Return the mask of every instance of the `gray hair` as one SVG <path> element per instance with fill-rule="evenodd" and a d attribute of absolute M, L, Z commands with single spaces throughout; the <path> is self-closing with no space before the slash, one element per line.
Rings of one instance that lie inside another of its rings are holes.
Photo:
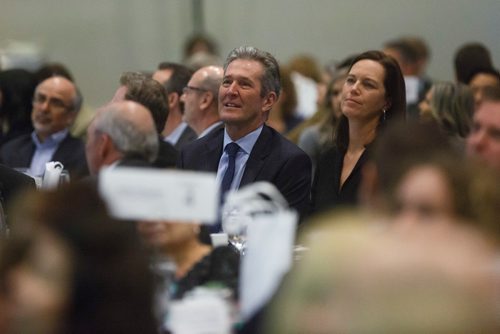
<path fill-rule="evenodd" d="M 95 130 L 101 133 L 105 133 L 109 136 L 116 147 L 124 156 L 135 157 L 141 157 L 152 163 L 157 158 L 159 147 L 158 136 L 154 128 L 148 129 L 142 126 L 138 126 L 129 119 L 123 117 L 120 108 L 111 107 L 108 109 L 98 114 L 95 120 Z"/>
<path fill-rule="evenodd" d="M 227 57 L 224 66 L 224 72 L 231 62 L 238 59 L 254 60 L 262 64 L 264 71 L 261 81 L 262 88 L 261 92 L 261 96 L 264 97 L 269 93 L 274 91 L 279 98 L 281 87 L 281 80 L 279 66 L 278 62 L 270 53 L 251 46 L 242 46 L 232 50 Z"/>

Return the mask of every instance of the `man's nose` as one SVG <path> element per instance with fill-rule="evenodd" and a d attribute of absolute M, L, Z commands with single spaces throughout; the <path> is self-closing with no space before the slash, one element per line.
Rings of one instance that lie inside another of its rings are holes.
<path fill-rule="evenodd" d="M 360 89 L 359 85 L 360 85 L 359 81 L 356 81 L 355 83 L 351 85 L 351 90 L 350 88 L 351 93 L 359 94 L 359 87 Z"/>
<path fill-rule="evenodd" d="M 230 94 L 237 94 L 238 90 L 237 84 L 236 82 L 232 82 L 228 88 L 227 92 Z"/>

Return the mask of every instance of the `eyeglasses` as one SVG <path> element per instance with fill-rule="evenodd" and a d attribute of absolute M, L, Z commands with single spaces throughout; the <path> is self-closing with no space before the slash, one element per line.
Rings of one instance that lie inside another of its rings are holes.
<path fill-rule="evenodd" d="M 183 88 L 183 93 L 186 94 L 190 91 L 206 92 L 207 90 L 207 89 L 191 86 L 188 85 Z"/>
<path fill-rule="evenodd" d="M 46 96 L 42 94 L 36 94 L 33 99 L 33 105 L 39 106 L 47 102 L 49 106 L 50 107 L 54 109 L 58 109 L 60 110 L 67 109 L 71 109 L 72 107 L 65 104 L 62 100 L 55 98 L 49 98 Z"/>

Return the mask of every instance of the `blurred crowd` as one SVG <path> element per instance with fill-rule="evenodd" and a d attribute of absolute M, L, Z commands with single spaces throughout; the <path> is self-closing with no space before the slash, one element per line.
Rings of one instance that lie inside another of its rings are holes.
<path fill-rule="evenodd" d="M 232 308 L 230 332 L 237 333 L 500 333 L 500 75 L 486 45 L 472 41 L 455 50 L 453 63 L 455 80 L 437 82 L 426 69 L 432 58 L 428 44 L 419 36 L 405 36 L 383 43 L 379 50 L 363 50 L 323 65 L 310 53 L 301 53 L 286 61 L 251 46 L 234 48 L 225 59 L 219 55 L 215 41 L 206 35 L 195 35 L 186 41 L 183 61 L 164 60 L 146 72 L 130 70 L 117 79 L 116 91 L 106 104 L 95 109 L 87 105 L 69 65 L 50 61 L 34 72 L 21 68 L 0 68 L 0 333 L 175 333 L 171 318 L 171 305 L 191 299 L 202 289 L 217 291 Z M 305 249 L 269 300 L 247 319 L 237 317 L 242 288 L 239 274 L 246 253 L 227 240 L 213 243 L 214 234 L 228 233 L 220 220 L 211 226 L 199 221 L 115 219 L 99 191 L 100 172 L 121 167 L 161 170 L 184 170 L 214 173 L 219 187 L 221 209 L 229 192 L 260 181 L 266 181 L 278 189 L 292 211 L 298 212 L 296 244 Z M 41 187 L 50 161 L 60 161 L 70 180 L 52 190 Z M 195 333 L 218 333 L 214 328 L 204 328 Z"/>

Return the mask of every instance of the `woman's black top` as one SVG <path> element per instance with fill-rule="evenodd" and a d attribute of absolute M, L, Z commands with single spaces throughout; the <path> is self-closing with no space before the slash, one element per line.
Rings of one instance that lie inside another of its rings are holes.
<path fill-rule="evenodd" d="M 318 213 L 323 211 L 341 206 L 352 206 L 358 204 L 358 192 L 360 187 L 362 176 L 362 169 L 368 158 L 370 148 L 367 147 L 360 157 L 352 171 L 341 188 L 340 181 L 345 153 L 345 150 L 340 150 L 334 147 L 321 154 L 319 158 L 312 189 L 311 200 L 312 200 L 311 209 L 311 213 Z"/>

